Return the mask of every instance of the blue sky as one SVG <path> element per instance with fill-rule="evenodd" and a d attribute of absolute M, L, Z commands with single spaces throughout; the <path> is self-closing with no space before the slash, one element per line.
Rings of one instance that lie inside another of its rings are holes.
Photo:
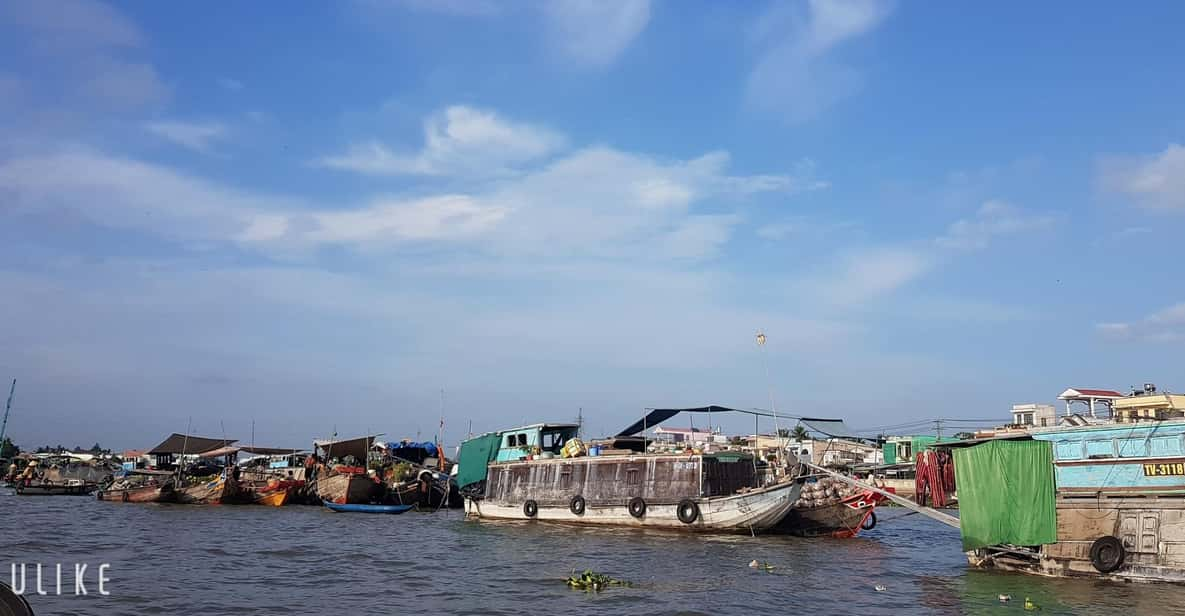
<path fill-rule="evenodd" d="M 333 432 L 383 431 L 393 438 L 434 433 L 444 388 L 447 440 L 517 422 L 585 416 L 596 434 L 623 426 L 648 406 L 718 404 L 767 407 L 795 414 L 840 416 L 863 428 L 935 417 L 1001 417 L 1014 402 L 1051 402 L 1066 386 L 1124 388 L 1147 380 L 1180 391 L 1185 308 L 1180 238 L 1185 228 L 1185 90 L 1181 3 L 1038 5 L 846 1 L 774 3 L 386 0 L 221 7 L 64 1 L 0 2 L 0 376 L 19 380 L 11 431 L 18 443 L 146 445 L 171 430 L 232 436 L 291 446 Z M 769 336 L 764 361 L 753 337 L 759 328 Z"/>

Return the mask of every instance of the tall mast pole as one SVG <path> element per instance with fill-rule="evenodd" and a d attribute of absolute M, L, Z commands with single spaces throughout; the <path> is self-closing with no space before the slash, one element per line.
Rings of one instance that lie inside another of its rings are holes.
<path fill-rule="evenodd" d="M 14 395 L 15 389 L 16 379 L 13 379 L 10 389 L 10 392 L 7 401 L 3 421 L 0 425 L 0 449 L 3 446 L 6 430 L 7 423 L 9 416 Z"/>

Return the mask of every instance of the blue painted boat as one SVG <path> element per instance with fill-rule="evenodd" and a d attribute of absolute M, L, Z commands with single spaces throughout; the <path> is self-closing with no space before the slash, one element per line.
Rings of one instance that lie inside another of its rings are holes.
<path fill-rule="evenodd" d="M 411 505 L 383 505 L 361 504 L 338 504 L 327 501 L 323 501 L 324 506 L 336 512 L 352 512 L 365 513 L 388 514 L 399 514 L 408 511 L 414 507 Z"/>

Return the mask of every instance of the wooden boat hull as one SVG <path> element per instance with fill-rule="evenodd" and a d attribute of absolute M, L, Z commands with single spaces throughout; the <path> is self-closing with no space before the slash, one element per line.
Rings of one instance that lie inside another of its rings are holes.
<path fill-rule="evenodd" d="M 88 483 L 73 485 L 51 484 L 25 484 L 19 483 L 14 486 L 16 494 L 27 496 L 53 496 L 57 495 L 66 496 L 85 496 L 94 492 L 98 489 L 98 485 Z"/>
<path fill-rule="evenodd" d="M 238 495 L 237 483 L 222 477 L 217 477 L 213 479 L 199 484 L 182 487 L 176 490 L 177 502 L 183 504 L 213 505 L 233 503 Z"/>
<path fill-rule="evenodd" d="M 131 502 L 136 503 L 169 502 L 176 500 L 176 495 L 171 484 L 161 486 L 148 486 L 136 488 L 98 491 L 96 499 L 111 502 Z"/>
<path fill-rule="evenodd" d="M 382 505 L 360 504 L 341 504 L 324 501 L 324 506 L 335 512 L 350 512 L 380 514 L 400 514 L 412 509 L 412 505 Z"/>
<path fill-rule="evenodd" d="M 375 485 L 366 474 L 337 474 L 317 479 L 316 483 L 317 491 L 322 500 L 337 504 L 365 504 L 370 502 L 373 489 Z"/>
<path fill-rule="evenodd" d="M 814 507 L 794 507 L 773 530 L 777 532 L 807 537 L 828 536 L 847 538 L 856 536 L 864 526 L 875 525 L 874 508 L 884 498 L 874 493 L 866 492 L 847 497 L 830 504 Z"/>
<path fill-rule="evenodd" d="M 605 503 L 586 502 L 583 514 L 574 513 L 570 502 L 556 503 L 536 503 L 537 509 L 534 516 L 529 516 L 527 503 L 508 503 L 469 499 L 466 504 L 467 514 L 470 518 L 504 520 L 532 520 L 589 525 L 650 528 L 700 532 L 760 532 L 774 527 L 789 513 L 801 490 L 801 483 L 792 480 L 740 494 L 725 496 L 689 499 L 698 506 L 699 514 L 691 523 L 680 520 L 678 513 L 679 503 L 660 502 L 648 503 L 641 517 L 632 516 L 627 502 Z"/>
<path fill-rule="evenodd" d="M 289 496 L 289 489 L 277 489 L 269 492 L 258 493 L 254 501 L 255 504 L 277 507 L 283 506 L 287 503 Z"/>

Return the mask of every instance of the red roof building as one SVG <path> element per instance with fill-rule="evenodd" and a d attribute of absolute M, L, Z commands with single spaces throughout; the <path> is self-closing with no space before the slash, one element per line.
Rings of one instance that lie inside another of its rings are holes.
<path fill-rule="evenodd" d="M 1086 405 L 1091 417 L 1097 417 L 1095 404 L 1100 403 L 1106 407 L 1108 417 L 1111 413 L 1111 404 L 1114 400 L 1124 398 L 1124 394 L 1113 390 L 1086 388 L 1071 388 L 1064 391 L 1058 398 L 1065 401 L 1066 416 L 1070 416 L 1072 412 L 1071 405 L 1077 401 Z"/>

